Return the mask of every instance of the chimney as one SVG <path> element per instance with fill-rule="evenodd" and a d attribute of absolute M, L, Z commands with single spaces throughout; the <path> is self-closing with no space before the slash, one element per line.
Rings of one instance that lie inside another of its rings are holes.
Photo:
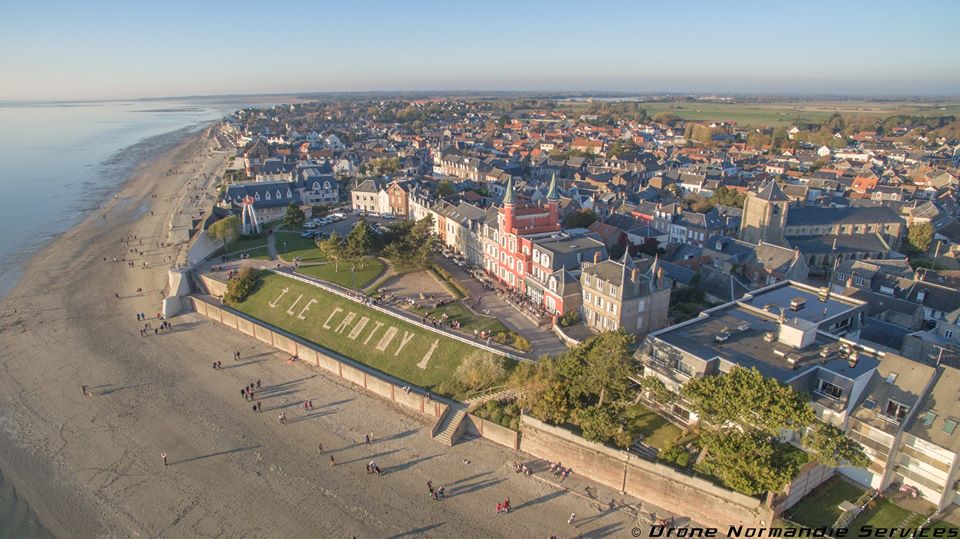
<path fill-rule="evenodd" d="M 600 263 L 599 262 L 600 256 L 600 252 L 598 251 L 597 250 L 594 254 L 594 264 Z"/>
<path fill-rule="evenodd" d="M 854 287 L 855 280 L 854 278 L 856 274 L 854 271 L 848 278 L 846 282 L 846 287 L 850 288 Z"/>
<path fill-rule="evenodd" d="M 855 368 L 858 362 L 859 356 L 858 351 L 854 350 L 849 353 L 848 359 L 848 364 L 850 368 Z"/>
<path fill-rule="evenodd" d="M 638 268 L 633 268 L 631 271 L 631 281 L 635 283 L 639 280 L 638 279 L 639 272 Z"/>

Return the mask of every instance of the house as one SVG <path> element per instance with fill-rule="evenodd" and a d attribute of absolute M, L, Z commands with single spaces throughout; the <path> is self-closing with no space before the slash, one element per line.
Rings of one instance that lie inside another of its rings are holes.
<path fill-rule="evenodd" d="M 287 181 L 277 181 L 275 182 L 239 182 L 228 185 L 220 202 L 221 207 L 234 209 L 238 215 L 244 199 L 248 196 L 254 200 L 253 206 L 259 221 L 263 223 L 282 218 L 290 204 L 301 205 L 301 200 L 293 182 Z"/>
<path fill-rule="evenodd" d="M 595 263 L 585 265 L 580 278 L 582 293 L 581 318 L 587 327 L 597 332 L 622 330 L 642 337 L 666 325 L 672 284 L 665 276 L 656 259 L 650 262 L 645 271 L 633 259 L 627 252 L 621 261 L 610 260 L 600 261 L 597 255 Z"/>
<path fill-rule="evenodd" d="M 599 235 L 582 229 L 557 232 L 545 237 L 538 237 L 532 241 L 533 247 L 530 270 L 526 277 L 526 294 L 536 302 L 544 307 L 548 313 L 562 315 L 570 311 L 578 311 L 580 306 L 579 277 L 584 262 L 597 259 L 605 260 L 608 255 L 606 247 Z M 568 300 L 576 295 L 574 302 Z M 568 281 L 572 276 L 573 282 Z"/>
<path fill-rule="evenodd" d="M 370 179 L 366 179 L 351 190 L 351 206 L 355 211 L 378 212 L 380 207 L 379 196 L 380 189 L 376 181 Z"/>

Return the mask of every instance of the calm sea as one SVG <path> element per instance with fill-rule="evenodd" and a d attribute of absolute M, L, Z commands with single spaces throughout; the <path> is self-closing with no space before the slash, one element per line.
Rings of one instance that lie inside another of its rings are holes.
<path fill-rule="evenodd" d="M 172 147 L 207 124 L 245 105 L 240 100 L 168 100 L 59 103 L 18 103 L 0 102 L 0 251 L 0 299 L 11 290 L 19 278 L 22 264 L 30 255 L 59 234 L 74 226 L 89 212 L 107 199 L 140 163 Z M 0 475 L 0 538 L 50 537 L 35 516 Z"/>

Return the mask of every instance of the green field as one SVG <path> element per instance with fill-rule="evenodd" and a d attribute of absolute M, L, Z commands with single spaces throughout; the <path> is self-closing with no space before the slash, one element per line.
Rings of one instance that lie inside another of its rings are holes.
<path fill-rule="evenodd" d="M 327 292 L 317 287 L 276 274 L 269 274 L 264 277 L 255 292 L 244 301 L 231 306 L 249 315 L 403 380 L 437 392 L 438 384 L 453 377 L 458 366 L 467 358 L 489 356 L 489 353 L 452 339 L 447 338 Z M 307 312 L 301 311 L 309 304 Z"/>
<path fill-rule="evenodd" d="M 687 102 L 683 101 L 667 102 L 644 102 L 639 104 L 651 116 L 660 113 L 670 113 L 687 120 L 702 121 L 732 121 L 741 126 L 758 127 L 775 127 L 788 126 L 801 121 L 819 121 L 827 119 L 834 112 L 846 115 L 891 115 L 898 114 L 921 115 L 960 115 L 960 103 L 950 102 L 939 104 L 928 104 L 901 102 L 851 101 L 815 101 L 743 103 Z M 585 102 L 563 102 L 558 108 L 567 108 L 574 112 L 585 111 L 590 104 Z"/>
<path fill-rule="evenodd" d="M 362 290 L 382 273 L 385 267 L 383 262 L 376 258 L 368 257 L 362 268 L 358 265 L 344 262 L 339 262 L 339 267 L 335 262 L 331 261 L 324 264 L 300 267 L 297 271 L 306 275 L 332 282 L 351 289 Z"/>
<path fill-rule="evenodd" d="M 628 407 L 622 414 L 622 419 L 627 423 L 629 432 L 643 435 L 642 442 L 658 449 L 663 450 L 675 444 L 683 435 L 683 431 L 652 410 L 640 404 Z"/>
<path fill-rule="evenodd" d="M 301 237 L 299 232 L 288 231 L 284 231 L 275 232 L 276 236 L 275 241 L 278 255 L 285 260 L 289 261 L 298 256 L 301 257 L 301 262 L 313 262 L 326 260 L 319 248 L 317 248 L 313 239 Z"/>

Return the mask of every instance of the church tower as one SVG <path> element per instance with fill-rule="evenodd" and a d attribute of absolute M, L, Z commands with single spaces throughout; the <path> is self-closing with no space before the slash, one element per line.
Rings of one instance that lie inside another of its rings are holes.
<path fill-rule="evenodd" d="M 758 193 L 748 193 L 744 205 L 741 221 L 740 236 L 743 241 L 753 244 L 758 244 L 762 241 L 777 245 L 786 245 L 785 230 L 789 205 L 789 200 L 775 180 L 771 180 L 767 185 L 760 189 Z"/>
<path fill-rule="evenodd" d="M 503 215 L 503 227 L 502 231 L 508 233 L 513 233 L 514 223 L 514 216 L 516 195 L 514 191 L 514 185 L 512 177 L 507 180 L 506 190 L 503 201 L 503 207 L 502 211 Z"/>

